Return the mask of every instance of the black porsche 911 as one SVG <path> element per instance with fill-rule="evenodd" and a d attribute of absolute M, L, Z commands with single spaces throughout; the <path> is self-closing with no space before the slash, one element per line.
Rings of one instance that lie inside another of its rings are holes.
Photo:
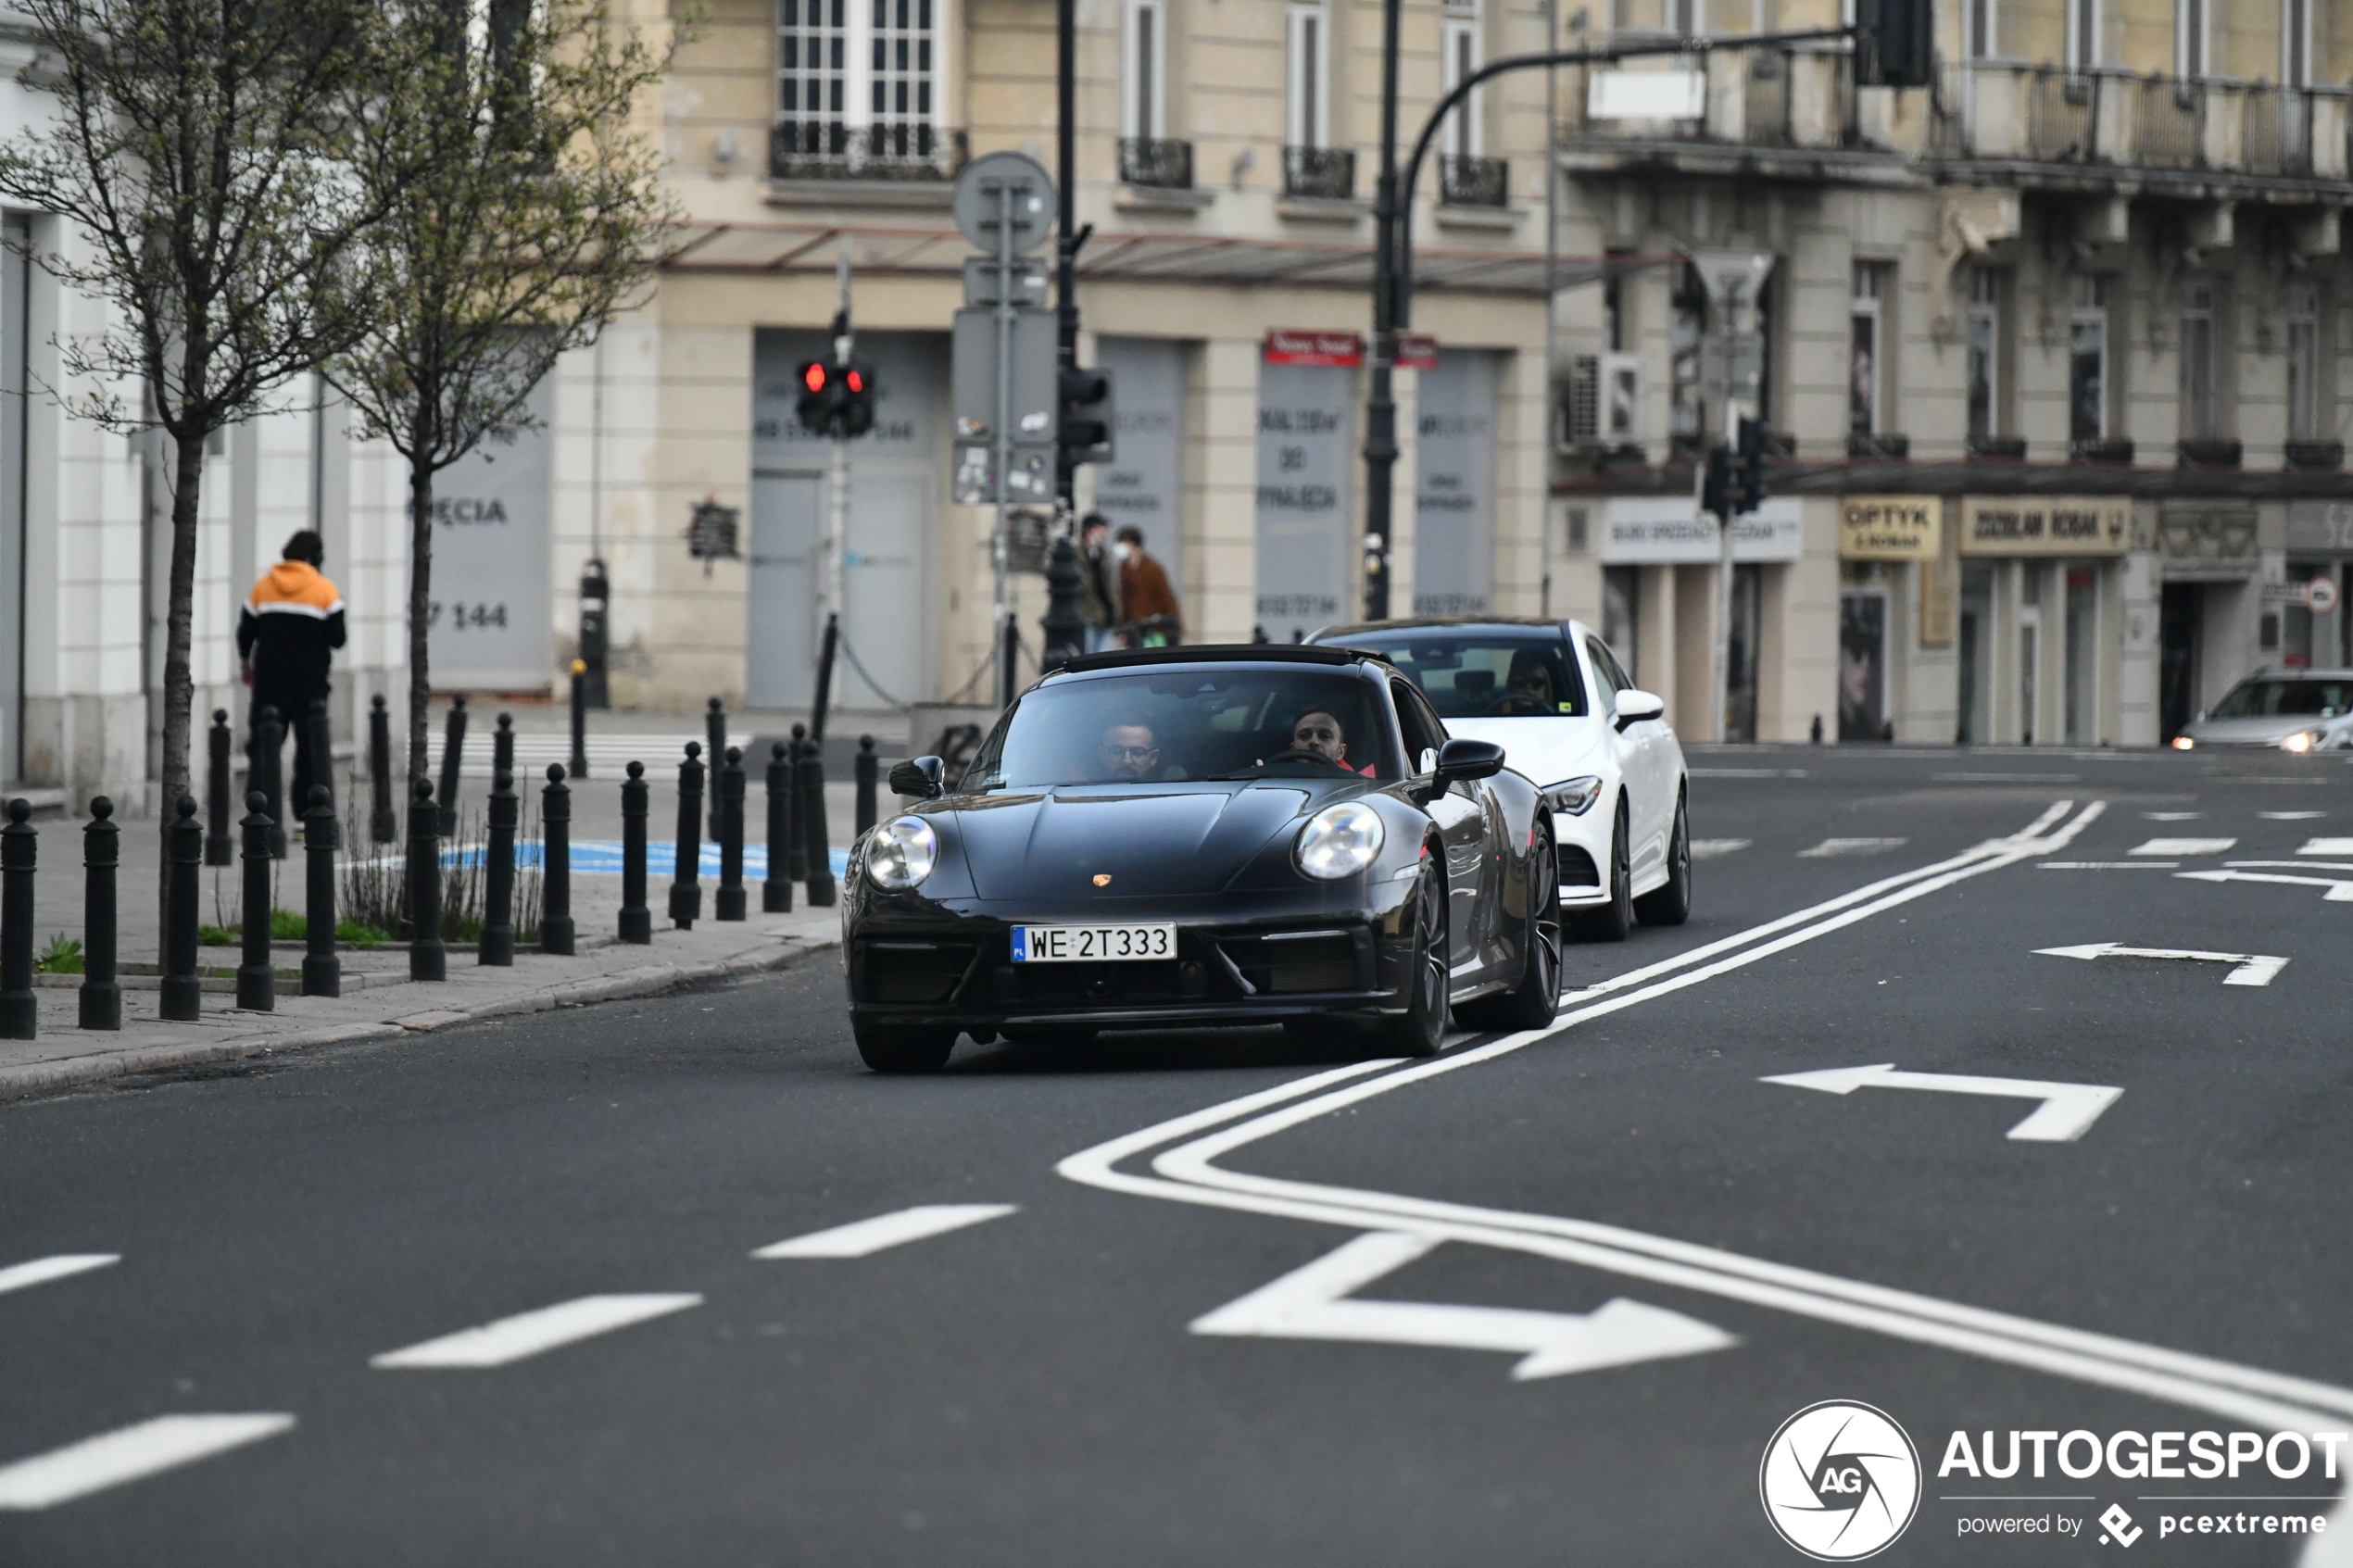
<path fill-rule="evenodd" d="M 1428 1055 L 1440 1049 L 1450 1005 L 1467 1027 L 1518 1030 L 1549 1023 L 1558 1004 L 1560 938 L 1554 843 L 1541 795 L 1491 742 L 1451 737 L 1419 690 L 1377 654 L 1341 647 L 1256 645 L 1156 649 L 1088 656 L 1042 679 L 1002 715 L 958 781 L 933 757 L 900 764 L 890 785 L 918 804 L 872 829 L 853 848 L 844 892 L 844 951 L 854 1034 L 863 1060 L 882 1073 L 938 1070 L 959 1038 L 1083 1041 L 1108 1028 L 1267 1025 L 1362 1033 L 1383 1054 Z"/>

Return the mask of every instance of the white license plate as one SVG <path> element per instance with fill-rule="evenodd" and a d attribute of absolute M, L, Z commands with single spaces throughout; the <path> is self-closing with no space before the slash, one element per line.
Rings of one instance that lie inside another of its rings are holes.
<path fill-rule="evenodd" d="M 1176 928 L 1173 923 L 1146 924 L 1014 926 L 1012 930 L 1012 957 L 1014 963 L 1172 960 L 1176 956 Z"/>

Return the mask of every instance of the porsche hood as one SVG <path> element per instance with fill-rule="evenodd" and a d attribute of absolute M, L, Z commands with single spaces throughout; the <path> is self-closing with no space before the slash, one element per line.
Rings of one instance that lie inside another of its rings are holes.
<path fill-rule="evenodd" d="M 976 797 L 956 803 L 954 816 L 975 893 L 986 899 L 1064 899 L 1097 875 L 1112 879 L 1100 886 L 1105 897 L 1214 894 L 1225 888 L 1275 839 L 1287 834 L 1332 788 L 1289 781 L 1064 786 L 1045 792 Z"/>

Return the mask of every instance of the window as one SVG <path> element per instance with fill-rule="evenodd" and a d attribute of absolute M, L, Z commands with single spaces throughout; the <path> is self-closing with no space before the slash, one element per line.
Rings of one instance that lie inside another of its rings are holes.
<path fill-rule="evenodd" d="M 2079 277 L 2070 322 L 2070 440 L 2080 443 L 2106 440 L 2108 429 L 2108 310 L 2109 279 L 2105 276 Z"/>
<path fill-rule="evenodd" d="M 2070 72 L 2081 72 L 2098 66 L 2101 56 L 2099 0 L 2067 0 L 2066 13 L 2067 31 L 2067 67 Z"/>
<path fill-rule="evenodd" d="M 2182 439 L 2211 439 L 2219 433 L 2220 408 L 2217 325 L 2218 286 L 2211 279 L 2193 279 L 2183 286 L 2181 322 L 2181 391 L 2180 434 Z"/>
<path fill-rule="evenodd" d="M 1972 60 L 1983 60 L 1994 57 L 1997 52 L 1998 18 L 1997 0 L 1965 0 L 1964 23 L 1967 32 L 1965 46 L 1967 57 Z"/>
<path fill-rule="evenodd" d="M 1158 140 L 1165 136 L 1164 14 L 1160 0 L 1131 0 L 1126 12 L 1126 67 L 1123 76 L 1123 134 L 1131 138 Z"/>
<path fill-rule="evenodd" d="M 1477 18 L 1449 17 L 1441 25 L 1443 91 L 1451 92 L 1478 70 L 1482 62 Z M 1476 89 L 1452 117 L 1444 133 L 1444 151 L 1457 157 L 1480 157 L 1482 143 L 1480 117 L 1482 93 Z"/>
<path fill-rule="evenodd" d="M 1329 144 L 1328 84 L 1328 18 L 1321 6 L 1293 6 L 1289 12 L 1287 140 L 1291 146 L 1322 147 Z"/>
<path fill-rule="evenodd" d="M 2309 442 L 2322 438 L 2322 389 L 2321 310 L 2318 283 L 2306 278 L 2291 284 L 2288 307 L 2287 381 L 2289 439 Z"/>
<path fill-rule="evenodd" d="M 1999 383 L 2002 333 L 2001 327 L 2002 273 L 1993 269 L 1978 268 L 1971 273 L 1968 327 L 1968 435 L 1984 439 L 2000 433 Z"/>
<path fill-rule="evenodd" d="M 2288 86 L 2300 87 L 2311 85 L 2311 0 L 2282 0 L 2282 82 Z"/>
<path fill-rule="evenodd" d="M 1706 31 L 1705 0 L 1661 0 L 1663 27 L 1677 37 L 1699 37 Z"/>
<path fill-rule="evenodd" d="M 2184 78 L 2204 77 L 2209 71 L 2208 37 L 2208 7 L 2211 0 L 2176 0 L 2176 73 Z"/>
<path fill-rule="evenodd" d="M 1860 262 L 1854 264 L 1851 311 L 1850 398 L 1850 433 L 1868 436 L 1881 430 L 1885 413 L 1886 330 L 1885 307 L 1892 291 L 1893 267 L 1882 262 Z"/>
<path fill-rule="evenodd" d="M 777 120 L 783 150 L 792 155 L 830 158 L 929 159 L 936 150 L 937 99 L 934 29 L 937 0 L 777 0 Z"/>

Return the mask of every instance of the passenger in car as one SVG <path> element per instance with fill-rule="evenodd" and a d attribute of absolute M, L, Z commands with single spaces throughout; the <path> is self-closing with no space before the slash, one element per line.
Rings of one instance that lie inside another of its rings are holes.
<path fill-rule="evenodd" d="M 1293 726 L 1291 743 L 1292 749 L 1317 753 L 1343 768 L 1367 777 L 1375 776 L 1375 765 L 1368 764 L 1361 770 L 1351 768 L 1346 759 L 1347 747 L 1340 721 L 1330 712 L 1312 710 L 1301 715 Z"/>

